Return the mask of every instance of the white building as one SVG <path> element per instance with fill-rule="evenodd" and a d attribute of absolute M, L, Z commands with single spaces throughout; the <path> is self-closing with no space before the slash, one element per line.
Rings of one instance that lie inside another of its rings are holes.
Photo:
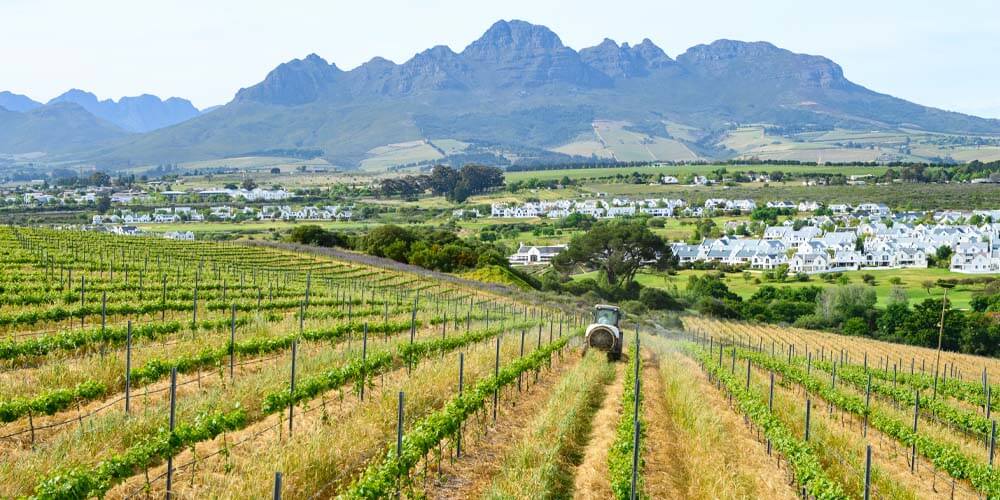
<path fill-rule="evenodd" d="M 164 233 L 164 238 L 168 239 L 193 241 L 195 238 L 194 233 L 190 231 L 172 231 Z"/>
<path fill-rule="evenodd" d="M 539 246 L 528 246 L 521 243 L 517 252 L 509 257 L 509 262 L 513 265 L 528 265 L 545 264 L 550 263 L 554 257 L 567 248 L 567 245 Z"/>

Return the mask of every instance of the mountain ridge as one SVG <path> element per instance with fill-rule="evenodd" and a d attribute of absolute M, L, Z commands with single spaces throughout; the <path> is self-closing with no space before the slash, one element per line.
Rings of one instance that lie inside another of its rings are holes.
<path fill-rule="evenodd" d="M 3 108 L 9 111 L 22 112 L 33 110 L 44 105 L 24 95 L 14 93 L 7 91 L 0 91 L 0 108 Z"/>
<path fill-rule="evenodd" d="M 71 102 L 79 105 L 95 116 L 112 123 L 127 131 L 140 133 L 152 131 L 182 122 L 199 115 L 199 111 L 186 99 L 171 97 L 165 100 L 150 94 L 123 97 L 116 101 L 112 99 L 100 100 L 92 93 L 74 88 L 50 100 L 47 104 Z"/>
<path fill-rule="evenodd" d="M 458 53 L 443 44 L 429 48 L 398 64 L 377 56 L 347 72 L 314 53 L 280 64 L 256 84 L 240 89 L 230 103 L 203 114 L 155 131 L 115 138 L 79 152 L 86 159 L 109 164 L 207 159 L 258 150 L 283 149 L 322 150 L 329 161 L 346 166 L 357 165 L 375 147 L 431 138 L 450 138 L 473 143 L 536 151 L 552 150 L 590 132 L 595 119 L 629 122 L 644 130 L 665 130 L 665 122 L 680 123 L 706 137 L 741 123 L 766 123 L 788 128 L 829 129 L 909 128 L 937 132 L 967 134 L 1000 134 L 1000 121 L 930 108 L 867 89 L 846 79 L 840 66 L 826 57 L 796 53 L 767 42 L 746 42 L 724 39 L 691 47 L 673 59 L 647 38 L 635 46 L 609 39 L 578 51 L 564 45 L 558 35 L 544 26 L 516 20 L 500 20 Z"/>

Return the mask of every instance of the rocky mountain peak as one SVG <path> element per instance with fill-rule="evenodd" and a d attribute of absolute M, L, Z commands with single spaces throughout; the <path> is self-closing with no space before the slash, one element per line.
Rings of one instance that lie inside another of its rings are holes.
<path fill-rule="evenodd" d="M 302 59 L 295 59 L 281 64 L 269 73 L 262 82 L 252 87 L 239 90 L 234 100 L 239 101 L 250 101 L 287 106 L 305 104 L 316 100 L 331 87 L 342 71 L 316 54 L 311 54 Z"/>
<path fill-rule="evenodd" d="M 761 78 L 768 74 L 771 80 L 779 79 L 787 81 L 794 81 L 806 88 L 844 88 L 852 84 L 845 79 L 841 67 L 825 57 L 795 53 L 775 46 L 767 42 L 747 42 L 722 39 L 706 45 L 696 45 L 677 58 L 678 62 L 693 71 L 703 74 L 727 78 Z"/>

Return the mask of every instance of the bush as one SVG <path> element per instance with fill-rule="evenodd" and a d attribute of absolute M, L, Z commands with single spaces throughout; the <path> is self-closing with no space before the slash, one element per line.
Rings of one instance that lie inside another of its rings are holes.
<path fill-rule="evenodd" d="M 815 314 L 808 314 L 799 317 L 794 323 L 794 327 L 809 329 L 820 329 L 825 328 L 826 324 L 822 316 Z"/>
<path fill-rule="evenodd" d="M 738 319 L 741 317 L 739 312 L 733 308 L 725 301 L 709 297 L 704 297 L 695 304 L 695 308 L 699 313 L 710 316 L 726 319 Z"/>
<path fill-rule="evenodd" d="M 585 278 L 583 279 L 570 281 L 562 284 L 562 289 L 572 295 L 578 296 L 582 296 L 588 293 L 592 293 L 596 294 L 600 287 L 594 278 Z"/>
<path fill-rule="evenodd" d="M 350 247 L 347 243 L 347 238 L 340 234 L 335 232 L 326 230 L 317 225 L 311 224 L 294 227 L 288 234 L 287 240 L 291 242 L 307 245 L 329 247 Z"/>
<path fill-rule="evenodd" d="M 636 300 L 628 300 L 620 303 L 621 307 L 625 310 L 627 314 L 632 315 L 640 315 L 645 314 L 648 310 L 647 306 L 641 302 Z"/>
<path fill-rule="evenodd" d="M 494 265 L 504 267 L 508 267 L 509 262 L 500 252 L 494 249 L 490 249 L 480 253 L 477 260 L 476 267 L 486 267 Z"/>
<path fill-rule="evenodd" d="M 852 336 L 867 336 L 869 333 L 869 328 L 867 323 L 863 318 L 857 317 L 852 317 L 845 321 L 842 328 L 844 334 Z"/>
<path fill-rule="evenodd" d="M 681 306 L 674 297 L 664 290 L 656 288 L 642 288 L 639 294 L 639 301 L 649 309 L 658 310 L 682 310 Z"/>

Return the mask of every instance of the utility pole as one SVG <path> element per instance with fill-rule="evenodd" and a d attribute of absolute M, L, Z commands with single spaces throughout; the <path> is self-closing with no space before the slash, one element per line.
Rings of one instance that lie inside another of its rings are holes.
<path fill-rule="evenodd" d="M 939 375 L 938 371 L 939 367 L 942 346 L 944 322 L 947 305 L 947 294 L 949 289 L 956 286 L 952 283 L 939 280 L 937 283 L 938 286 L 944 289 L 944 293 L 942 303 L 942 307 L 941 316 L 939 324 L 939 335 L 935 363 L 934 386 L 934 397 L 936 397 L 937 387 L 937 383 Z"/>

